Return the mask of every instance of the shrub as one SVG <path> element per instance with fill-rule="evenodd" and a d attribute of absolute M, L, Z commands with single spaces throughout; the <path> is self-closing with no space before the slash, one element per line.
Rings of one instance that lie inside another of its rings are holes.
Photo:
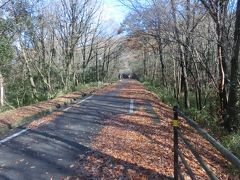
<path fill-rule="evenodd" d="M 223 137 L 221 140 L 224 146 L 230 150 L 234 154 L 239 158 L 240 158 L 240 130 L 236 132 Z"/>

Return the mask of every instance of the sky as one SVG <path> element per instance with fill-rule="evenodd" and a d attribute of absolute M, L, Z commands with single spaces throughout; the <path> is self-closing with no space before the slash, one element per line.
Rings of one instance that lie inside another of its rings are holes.
<path fill-rule="evenodd" d="M 102 0 L 102 17 L 101 19 L 103 23 L 103 27 L 104 27 L 106 32 L 109 33 L 113 33 L 115 34 L 118 30 L 120 26 L 120 24 L 124 19 L 128 12 L 128 9 L 121 4 L 118 0 Z M 8 0 L 0 0 L 0 5 L 1 5 Z M 50 2 L 53 0 L 45 0 L 45 2 Z"/>
<path fill-rule="evenodd" d="M 128 12 L 127 7 L 126 9 L 123 5 L 122 6 L 118 0 L 103 0 L 102 21 L 103 19 L 104 25 L 107 31 L 111 31 L 115 32 L 119 29 L 120 25 L 120 24 L 124 19 Z"/>

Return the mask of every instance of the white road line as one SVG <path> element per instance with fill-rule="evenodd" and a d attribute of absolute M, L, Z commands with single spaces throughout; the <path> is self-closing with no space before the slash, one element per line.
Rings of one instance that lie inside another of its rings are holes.
<path fill-rule="evenodd" d="M 75 104 L 80 104 L 86 100 L 91 98 L 92 97 L 94 96 L 92 95 L 84 99 L 77 103 Z M 73 107 L 68 107 L 63 110 L 63 111 L 67 111 Z"/>
<path fill-rule="evenodd" d="M 0 144 L 4 143 L 14 138 L 15 137 L 19 136 L 20 135 L 29 130 L 27 127 L 26 129 L 24 129 L 10 136 L 5 138 L 5 139 L 0 140 Z M 80 104 L 86 100 L 91 98 L 92 97 L 94 96 L 92 95 L 84 99 L 77 103 L 75 104 Z M 66 111 L 70 109 L 72 107 L 69 107 L 65 109 L 62 111 Z"/>
<path fill-rule="evenodd" d="M 73 107 L 69 107 L 67 108 L 66 108 L 62 111 L 66 111 L 70 109 L 71 108 Z"/>
<path fill-rule="evenodd" d="M 77 103 L 78 104 L 80 104 L 88 99 L 92 98 L 94 95 L 92 95 L 84 99 Z"/>
<path fill-rule="evenodd" d="M 130 101 L 130 106 L 129 113 L 133 113 L 134 105 L 134 100 L 132 98 Z"/>
<path fill-rule="evenodd" d="M 16 137 L 29 130 L 28 128 L 26 129 L 24 129 L 20 131 L 19 132 L 14 134 L 10 136 L 5 138 L 6 139 L 1 140 L 0 143 L 1 144 L 10 140 L 14 138 L 15 137 Z"/>

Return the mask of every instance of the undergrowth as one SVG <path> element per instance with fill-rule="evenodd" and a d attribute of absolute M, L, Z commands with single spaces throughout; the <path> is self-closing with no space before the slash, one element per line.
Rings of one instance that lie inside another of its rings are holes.
<path fill-rule="evenodd" d="M 230 133 L 226 132 L 219 122 L 219 118 L 217 108 L 217 97 L 209 90 L 206 94 L 207 97 L 204 97 L 208 100 L 205 103 L 205 104 L 201 110 L 197 109 L 195 105 L 196 104 L 194 94 L 190 92 L 190 94 L 189 98 L 192 106 L 187 111 L 188 116 L 193 119 L 201 126 L 208 130 L 209 133 L 211 134 L 218 140 L 228 149 L 235 155 L 240 159 L 240 130 L 236 132 L 232 133 Z M 162 102 L 167 104 L 173 107 L 174 105 L 178 105 L 179 107 L 183 107 L 183 98 L 181 98 L 177 101 L 174 97 L 173 91 L 172 90 L 165 87 L 162 87 L 154 85 L 154 84 L 147 81 L 143 81 L 144 85 L 147 86 L 148 89 L 156 94 Z M 234 168 L 232 168 L 232 169 L 236 172 Z"/>

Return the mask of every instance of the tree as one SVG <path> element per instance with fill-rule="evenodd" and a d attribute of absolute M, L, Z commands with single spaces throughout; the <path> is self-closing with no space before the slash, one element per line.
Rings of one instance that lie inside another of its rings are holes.
<path fill-rule="evenodd" d="M 196 100 L 192 101 L 191 107 L 196 106 L 197 110 L 212 109 L 219 117 L 219 123 L 229 130 L 234 129 L 238 126 L 238 96 L 239 74 L 238 47 L 238 9 L 229 9 L 229 5 L 234 1 L 224 0 L 210 0 L 192 1 L 188 0 L 183 2 L 179 0 L 171 0 L 169 3 L 161 0 L 150 0 L 145 3 L 137 0 L 132 1 L 126 0 L 120 1 L 131 10 L 124 23 L 125 30 L 128 34 L 128 39 L 133 39 L 128 42 L 137 42 L 133 46 L 129 46 L 135 53 L 137 58 L 141 51 L 143 55 L 140 62 L 131 63 L 135 70 L 142 73 L 145 79 L 154 79 L 150 81 L 158 86 L 156 81 L 162 79 L 163 75 L 163 68 L 155 68 L 156 59 L 155 55 L 163 58 L 166 80 L 170 88 L 173 92 L 177 102 L 184 106 L 186 109 L 190 107 L 190 99 L 194 95 Z M 234 27 L 235 17 L 234 13 L 236 11 L 236 22 Z M 183 94 L 183 105 L 182 102 L 182 96 L 181 91 Z M 169 89 L 168 94 L 172 94 Z M 218 99 L 214 98 L 217 94 Z M 234 33 L 234 39 L 232 38 Z"/>
<path fill-rule="evenodd" d="M 9 19 L 5 20 L 4 19 L 0 19 L 0 105 L 1 107 L 4 106 L 4 77 L 8 76 L 9 70 L 8 68 L 9 66 L 10 61 L 13 57 L 12 43 L 11 36 L 10 37 L 11 33 L 10 26 L 11 26 L 10 21 Z"/>
<path fill-rule="evenodd" d="M 224 119 L 226 118 L 227 104 L 227 86 L 226 88 L 228 74 L 227 65 L 227 61 L 228 61 L 226 53 L 227 53 L 227 46 L 226 48 L 227 42 L 227 33 L 226 22 L 227 12 L 228 0 L 201 0 L 201 1 L 211 16 L 216 25 L 217 43 L 217 55 L 219 70 L 219 78 L 218 89 L 220 105 L 220 112 L 222 116 L 223 120 Z"/>
<path fill-rule="evenodd" d="M 65 92 L 74 90 L 81 83 L 90 82 L 84 80 L 85 71 L 90 71 L 85 74 L 90 74 L 89 72 L 95 68 L 95 61 L 96 54 L 93 52 L 98 52 L 99 56 L 102 56 L 101 45 L 106 41 L 106 47 L 110 47 L 107 40 L 110 35 L 102 33 L 100 14 L 100 3 L 96 0 L 62 0 L 52 1 L 24 0 L 11 1 L 5 3 L 1 10 L 6 17 L 0 19 L 8 19 L 7 26 L 3 31 L 8 36 L 1 36 L 0 51 L 3 55 L 2 61 L 0 63 L 0 71 L 4 78 L 6 87 L 6 99 L 9 105 L 18 106 L 27 105 L 39 101 L 46 100 L 55 96 L 60 92 L 64 90 Z M 112 65 L 115 61 L 110 56 L 106 55 L 104 59 L 104 69 L 116 71 L 116 67 Z M 111 54 L 115 52 L 114 47 L 106 53 Z M 96 81 L 96 77 L 92 75 L 89 81 Z M 7 61 L 5 63 L 4 57 Z"/>
<path fill-rule="evenodd" d="M 237 4 L 236 15 L 235 27 L 234 38 L 234 42 L 233 53 L 231 61 L 231 66 L 230 85 L 229 94 L 228 107 L 227 111 L 228 117 L 229 118 L 225 119 L 225 126 L 226 126 L 228 130 L 237 130 L 240 125 L 240 119 L 239 114 L 238 116 L 239 111 L 237 103 L 238 103 L 240 99 L 238 96 L 238 92 L 239 84 L 238 86 L 239 74 L 239 61 L 240 41 L 240 0 L 238 0 Z"/>

